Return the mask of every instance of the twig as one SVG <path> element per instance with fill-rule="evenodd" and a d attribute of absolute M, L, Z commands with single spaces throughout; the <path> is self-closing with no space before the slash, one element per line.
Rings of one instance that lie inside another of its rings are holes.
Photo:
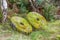
<path fill-rule="evenodd" d="M 30 2 L 32 7 L 35 12 L 39 12 L 40 11 L 36 8 L 35 7 L 33 2 L 35 2 L 35 0 L 29 0 L 29 2 Z"/>
<path fill-rule="evenodd" d="M 36 9 L 33 4 L 32 1 L 33 0 L 29 0 L 29 2 L 30 2 L 32 7 L 35 12 L 36 10 Z"/>

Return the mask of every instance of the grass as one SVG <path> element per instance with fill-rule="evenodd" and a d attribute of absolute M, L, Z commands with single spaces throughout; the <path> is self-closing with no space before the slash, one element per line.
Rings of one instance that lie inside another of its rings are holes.
<path fill-rule="evenodd" d="M 20 32 L 18 32 L 12 29 L 10 25 L 8 23 L 4 25 L 0 25 L 0 40 L 60 40 L 60 24 L 59 26 L 60 23 L 58 24 L 58 21 L 56 21 L 57 23 L 55 24 L 54 22 L 50 23 L 46 30 L 37 30 L 32 32 L 31 34 L 27 35 Z M 51 31 L 52 31 L 52 32 L 51 33 Z M 55 32 L 54 33 L 54 31 L 55 31 Z"/>

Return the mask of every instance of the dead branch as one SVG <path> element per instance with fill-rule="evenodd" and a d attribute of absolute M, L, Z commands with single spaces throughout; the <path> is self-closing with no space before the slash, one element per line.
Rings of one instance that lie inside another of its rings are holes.
<path fill-rule="evenodd" d="M 30 3 L 32 8 L 33 8 L 34 11 L 40 13 L 39 8 L 38 10 L 37 6 L 36 2 L 35 4 L 36 0 L 29 0 Z"/>

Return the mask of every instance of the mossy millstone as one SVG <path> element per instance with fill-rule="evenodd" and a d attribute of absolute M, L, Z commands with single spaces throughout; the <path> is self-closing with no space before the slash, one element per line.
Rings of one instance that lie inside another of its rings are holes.
<path fill-rule="evenodd" d="M 27 18 L 32 25 L 37 29 L 38 29 L 43 26 L 47 24 L 47 22 L 45 18 L 43 16 L 36 12 L 30 12 L 27 14 Z"/>
<path fill-rule="evenodd" d="M 21 17 L 13 16 L 11 19 L 11 21 L 15 26 L 17 29 L 18 30 L 23 32 L 28 33 L 32 32 L 32 26 L 30 25 L 29 24 L 25 19 Z"/>

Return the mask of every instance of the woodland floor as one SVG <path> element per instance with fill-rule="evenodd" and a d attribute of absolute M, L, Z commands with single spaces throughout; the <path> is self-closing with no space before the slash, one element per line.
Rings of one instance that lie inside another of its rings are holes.
<path fill-rule="evenodd" d="M 41 35 L 41 34 L 38 34 L 42 30 L 39 30 L 39 31 L 35 31 L 28 35 L 26 35 L 20 32 L 20 33 L 11 29 L 10 27 L 8 27 L 9 25 L 3 27 L 2 25 L 0 25 L 0 40 L 34 40 L 35 39 L 35 40 L 40 40 L 41 39 L 41 40 L 60 40 L 60 26 L 57 26 L 55 25 L 54 27 L 52 26 L 52 29 L 56 28 L 59 31 L 54 33 L 50 33 L 49 34 L 47 32 L 42 32 L 42 34 L 44 34 L 43 37 L 42 37 L 39 39 L 39 37 L 36 36 L 36 38 L 33 37 L 34 34 L 37 35 L 37 34 L 39 35 Z M 44 35 L 50 35 L 44 38 Z M 58 38 L 56 38 L 56 35 L 58 35 Z M 32 36 L 34 39 L 31 39 Z M 31 36 L 31 34 L 33 35 Z M 50 29 L 51 30 L 51 29 Z M 35 33 L 36 32 L 36 33 Z"/>

